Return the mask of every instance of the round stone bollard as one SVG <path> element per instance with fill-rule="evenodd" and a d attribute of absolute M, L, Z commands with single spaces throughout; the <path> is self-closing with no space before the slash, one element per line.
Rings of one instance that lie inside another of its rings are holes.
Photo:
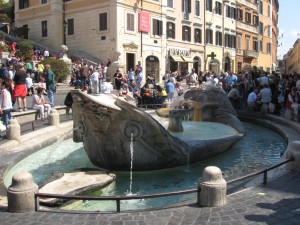
<path fill-rule="evenodd" d="M 203 206 L 207 207 L 211 207 L 224 206 L 226 203 L 226 198 L 227 184 L 225 180 L 224 180 L 222 176 L 222 172 L 218 167 L 212 166 L 208 166 L 210 167 L 206 167 L 203 173 L 202 177 L 199 181 L 198 186 L 201 190 L 198 194 L 197 204 Z"/>
<path fill-rule="evenodd" d="M 8 141 L 9 140 L 13 140 L 20 141 L 21 137 L 21 130 L 20 125 L 19 125 L 17 120 L 15 119 L 10 119 L 8 123 L 7 129 L 6 133 Z"/>
<path fill-rule="evenodd" d="M 10 212 L 17 213 L 21 213 L 33 211 L 35 210 L 35 202 L 34 195 L 37 191 L 38 189 L 38 185 L 34 183 L 33 178 L 31 174 L 27 172 L 20 172 L 22 173 L 15 174 L 12 179 L 12 183 L 9 187 L 7 191 L 8 205 L 8 209 Z"/>
<path fill-rule="evenodd" d="M 56 109 L 51 109 L 50 114 L 48 116 L 48 120 L 50 125 L 55 126 L 57 126 L 58 127 L 60 123 L 60 119 L 59 114 Z"/>
<path fill-rule="evenodd" d="M 286 168 L 289 170 L 293 170 L 299 172 L 300 172 L 300 141 L 293 141 L 288 147 L 286 151 L 286 157 L 287 159 L 294 158 L 294 161 L 290 162 L 286 164 Z"/>

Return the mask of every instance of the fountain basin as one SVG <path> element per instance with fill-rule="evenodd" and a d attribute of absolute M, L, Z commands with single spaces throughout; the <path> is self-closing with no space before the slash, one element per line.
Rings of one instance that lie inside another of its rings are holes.
<path fill-rule="evenodd" d="M 225 105 L 229 110 L 223 110 L 224 115 L 215 117 L 216 120 L 223 118 L 227 115 L 231 118 L 227 124 L 221 124 L 233 129 L 236 132 L 230 132 L 230 136 L 226 133 L 219 136 L 203 141 L 200 136 L 191 140 L 186 135 L 184 139 L 177 138 L 164 127 L 162 125 L 160 119 L 155 119 L 148 114 L 124 100 L 112 95 L 100 95 L 94 96 L 88 95 L 78 90 L 71 90 L 74 102 L 73 106 L 74 128 L 79 128 L 74 131 L 72 139 L 76 142 L 83 142 L 86 151 L 92 163 L 97 166 L 109 170 L 130 170 L 130 147 L 131 135 L 133 134 L 134 155 L 133 162 L 133 170 L 138 171 L 155 170 L 185 165 L 188 161 L 192 163 L 201 160 L 209 158 L 228 150 L 231 146 L 242 138 L 244 134 L 241 124 L 238 129 L 234 129 L 239 126 L 231 126 L 230 121 L 234 121 L 236 125 L 239 121 L 234 113 L 231 112 L 231 104 Z M 218 98 L 225 93 L 214 92 Z M 213 118 L 208 122 L 214 122 Z M 187 132 L 185 128 L 183 133 Z M 202 124 L 199 121 L 198 125 Z"/>

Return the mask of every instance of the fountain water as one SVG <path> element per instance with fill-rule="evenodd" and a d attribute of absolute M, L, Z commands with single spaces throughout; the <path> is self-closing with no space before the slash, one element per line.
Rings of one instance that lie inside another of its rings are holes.
<path fill-rule="evenodd" d="M 129 195 L 132 195 L 132 190 L 133 174 L 133 160 L 134 154 L 133 139 L 133 132 L 131 132 L 130 147 L 131 159 L 130 174 L 130 182 Z"/>

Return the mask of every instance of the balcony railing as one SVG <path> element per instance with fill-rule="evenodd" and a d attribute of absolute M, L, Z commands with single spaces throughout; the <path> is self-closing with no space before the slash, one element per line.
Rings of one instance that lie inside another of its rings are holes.
<path fill-rule="evenodd" d="M 258 51 L 252 50 L 244 50 L 244 57 L 251 58 L 258 58 Z"/>
<path fill-rule="evenodd" d="M 243 50 L 241 49 L 236 49 L 236 55 L 244 56 L 243 55 Z"/>
<path fill-rule="evenodd" d="M 258 5 L 260 4 L 255 4 L 251 2 L 248 0 L 238 0 L 239 3 L 245 5 L 250 8 L 256 10 L 258 10 Z"/>
<path fill-rule="evenodd" d="M 183 12 L 183 19 L 185 20 L 189 20 L 189 13 L 187 12 Z"/>
<path fill-rule="evenodd" d="M 258 33 L 258 28 L 259 27 L 248 24 L 238 21 L 236 22 L 237 28 L 239 28 L 250 32 L 257 33 Z"/>

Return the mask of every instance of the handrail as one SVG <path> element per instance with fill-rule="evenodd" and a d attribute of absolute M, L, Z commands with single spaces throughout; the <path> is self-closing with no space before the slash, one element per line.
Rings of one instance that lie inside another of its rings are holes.
<path fill-rule="evenodd" d="M 39 199 L 40 197 L 45 198 L 57 198 L 61 199 L 80 200 L 95 200 L 99 201 L 106 200 L 111 200 L 116 201 L 116 206 L 118 214 L 121 210 L 120 209 L 120 201 L 123 200 L 130 200 L 139 199 L 154 198 L 165 197 L 186 194 L 197 193 L 201 191 L 200 188 L 195 188 L 197 189 L 192 189 L 172 192 L 168 192 L 156 194 L 146 195 L 142 195 L 120 196 L 80 196 L 52 194 L 42 193 L 35 193 L 34 197 L 35 199 L 35 208 L 37 212 L 39 209 Z M 264 178 L 263 183 L 266 184 L 267 182 L 267 172 L 276 168 L 289 162 L 294 161 L 294 160 L 293 156 L 292 158 L 286 160 L 282 162 L 261 171 L 256 172 L 227 182 L 227 184 L 232 184 L 240 181 L 246 179 L 262 174 L 264 174 Z"/>

